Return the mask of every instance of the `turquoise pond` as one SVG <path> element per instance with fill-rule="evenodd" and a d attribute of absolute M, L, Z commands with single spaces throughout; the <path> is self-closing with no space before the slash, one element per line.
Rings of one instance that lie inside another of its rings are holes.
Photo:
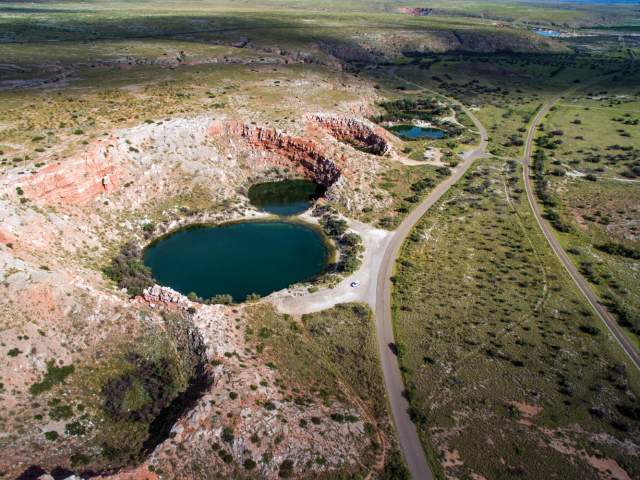
<path fill-rule="evenodd" d="M 408 140 L 435 139 L 442 139 L 447 135 L 443 130 L 427 127 L 422 127 L 411 125 L 395 125 L 387 128 L 397 136 L 403 139 Z"/>
<path fill-rule="evenodd" d="M 562 35 L 561 32 L 552 30 L 535 30 L 535 33 L 541 36 L 548 37 L 559 37 Z"/>
<path fill-rule="evenodd" d="M 205 299 L 221 294 L 230 294 L 236 302 L 245 300 L 248 295 L 254 293 L 263 296 L 286 287 L 294 283 L 312 279 L 325 270 L 330 253 L 322 233 L 313 227 L 286 221 L 250 221 L 216 226 L 197 226 L 181 230 L 160 239 L 148 247 L 144 253 L 144 263 L 149 267 L 158 283 L 172 288 L 186 295 L 192 292 Z"/>

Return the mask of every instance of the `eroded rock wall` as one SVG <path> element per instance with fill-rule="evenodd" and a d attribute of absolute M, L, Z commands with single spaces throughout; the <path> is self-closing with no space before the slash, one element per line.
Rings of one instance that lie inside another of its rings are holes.
<path fill-rule="evenodd" d="M 122 169 L 113 154 L 116 139 L 112 137 L 95 141 L 86 151 L 79 153 L 63 162 L 57 162 L 46 165 L 34 174 L 22 178 L 15 186 L 22 188 L 28 198 L 41 199 L 48 203 L 62 203 L 84 205 L 101 193 L 113 191 L 119 186 Z"/>
<path fill-rule="evenodd" d="M 209 130 L 210 134 L 215 136 L 226 135 L 233 135 L 245 139 L 251 146 L 278 154 L 303 167 L 310 177 L 319 184 L 327 188 L 333 185 L 341 176 L 341 170 L 325 152 L 322 146 L 311 140 L 296 136 L 290 135 L 272 128 L 248 125 L 237 121 L 217 122 L 212 124 Z"/>
<path fill-rule="evenodd" d="M 355 118 L 335 116 L 330 116 L 318 114 L 312 117 L 312 120 L 338 140 L 358 147 L 366 150 L 370 153 L 378 155 L 383 155 L 390 151 L 391 145 L 383 129 Z"/>

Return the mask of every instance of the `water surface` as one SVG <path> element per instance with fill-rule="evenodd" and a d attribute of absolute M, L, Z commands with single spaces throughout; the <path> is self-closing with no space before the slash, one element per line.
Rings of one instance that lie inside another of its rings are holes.
<path fill-rule="evenodd" d="M 439 129 L 428 127 L 422 127 L 411 125 L 397 125 L 387 128 L 392 132 L 399 137 L 406 140 L 429 139 L 441 139 L 445 137 L 445 132 Z"/>
<path fill-rule="evenodd" d="M 542 36 L 547 37 L 559 37 L 561 36 L 561 32 L 553 30 L 535 30 L 535 33 Z"/>
<path fill-rule="evenodd" d="M 323 271 L 328 260 L 329 253 L 322 234 L 315 229 L 301 224 L 282 221 L 233 223 L 219 226 L 198 226 L 178 231 L 155 242 L 144 252 L 144 262 L 151 270 L 158 283 L 172 288 L 186 295 L 192 292 L 205 299 L 220 294 L 229 294 L 237 301 L 243 301 L 251 292 L 263 296 L 286 287 L 294 283 L 311 279 Z"/>
<path fill-rule="evenodd" d="M 286 180 L 282 181 L 270 182 L 256 184 L 251 186 L 248 192 L 248 196 L 252 204 L 260 209 L 276 215 L 285 216 L 295 215 L 303 212 L 311 206 L 313 202 L 324 194 L 325 189 L 321 186 L 309 180 Z"/>

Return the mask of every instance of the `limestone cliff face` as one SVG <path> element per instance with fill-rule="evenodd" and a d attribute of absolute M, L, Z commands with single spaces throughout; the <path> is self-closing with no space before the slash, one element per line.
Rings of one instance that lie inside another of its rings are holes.
<path fill-rule="evenodd" d="M 321 146 L 312 140 L 290 135 L 272 128 L 253 126 L 236 121 L 214 122 L 209 129 L 209 133 L 214 136 L 229 135 L 240 137 L 244 139 L 253 147 L 275 153 L 302 167 L 308 176 L 312 177 L 315 182 L 328 188 L 334 184 L 340 177 L 342 173 L 337 164 L 329 157 Z"/>
<path fill-rule="evenodd" d="M 370 125 L 360 120 L 354 118 L 319 115 L 315 115 L 312 120 L 338 140 L 365 149 L 370 153 L 378 155 L 383 155 L 389 152 L 391 147 L 386 134 L 383 129 L 374 125 Z"/>
<path fill-rule="evenodd" d="M 77 205 L 84 205 L 98 195 L 116 189 L 120 182 L 121 168 L 115 161 L 111 153 L 114 139 L 108 138 L 103 140 L 99 140 L 92 144 L 88 150 L 62 162 L 49 164 L 41 169 L 35 174 L 22 180 L 16 185 L 21 187 L 28 198 L 44 200 L 48 203 L 63 203 Z"/>

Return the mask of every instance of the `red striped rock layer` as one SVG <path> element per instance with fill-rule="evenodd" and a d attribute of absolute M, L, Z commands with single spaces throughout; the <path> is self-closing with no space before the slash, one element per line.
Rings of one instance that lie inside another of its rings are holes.
<path fill-rule="evenodd" d="M 342 174 L 341 168 L 332 160 L 322 147 L 314 141 L 297 136 L 290 135 L 272 128 L 247 125 L 237 121 L 229 121 L 227 122 L 214 122 L 209 129 L 209 134 L 213 136 L 221 136 L 230 135 L 242 138 L 255 148 L 271 152 L 281 156 L 303 168 L 306 174 L 312 178 L 318 184 L 329 187 L 339 180 Z M 342 162 L 344 158 L 337 161 Z"/>
<path fill-rule="evenodd" d="M 47 165 L 39 170 L 36 174 L 26 178 L 17 185 L 23 189 L 26 196 L 31 199 L 41 199 L 49 203 L 61 203 L 75 205 L 84 205 L 102 193 L 115 190 L 120 183 L 121 169 L 114 161 L 110 151 L 113 146 L 113 139 L 97 140 L 87 151 L 65 161 Z"/>
<path fill-rule="evenodd" d="M 347 117 L 317 115 L 312 118 L 313 121 L 339 141 L 353 145 L 366 150 L 370 153 L 378 155 L 385 155 L 390 149 L 390 143 L 385 137 L 387 136 L 383 129 L 374 125 L 370 125 L 360 120 Z"/>

